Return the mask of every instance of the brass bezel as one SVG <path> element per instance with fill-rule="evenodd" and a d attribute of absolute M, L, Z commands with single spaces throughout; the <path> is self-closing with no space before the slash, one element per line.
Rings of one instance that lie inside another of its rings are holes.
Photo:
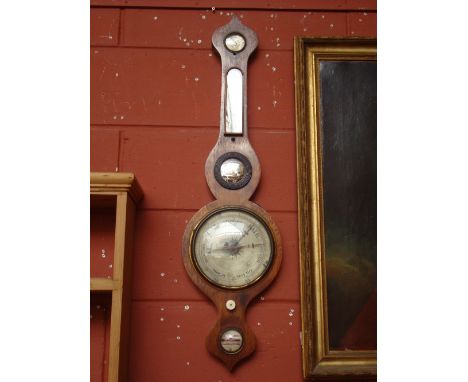
<path fill-rule="evenodd" d="M 319 39 L 295 37 L 295 62 L 296 130 L 298 197 L 298 215 L 301 295 L 303 376 L 307 381 L 333 377 L 368 379 L 375 380 L 377 372 L 377 351 L 329 350 L 328 342 L 326 280 L 326 271 L 324 253 L 324 231 L 321 162 L 322 156 L 320 143 L 319 114 L 319 102 L 320 88 L 318 66 L 319 60 L 376 60 L 377 54 L 376 39 L 370 38 L 319 38 Z"/>
<path fill-rule="evenodd" d="M 269 227 L 262 217 L 255 213 L 255 212 L 244 207 L 234 206 L 223 206 L 225 207 L 218 208 L 212 211 L 197 223 L 190 235 L 189 257 L 191 262 L 196 270 L 203 278 L 205 280 L 216 287 L 229 290 L 241 290 L 250 287 L 255 284 L 267 274 L 271 268 L 275 255 L 275 242 L 271 231 Z M 269 260 L 268 265 L 258 277 L 244 285 L 238 286 L 230 286 L 217 283 L 208 278 L 200 267 L 196 259 L 194 246 L 196 237 L 200 229 L 206 221 L 216 214 L 219 214 L 226 211 L 240 211 L 248 214 L 258 221 L 265 229 L 268 235 L 270 241 L 271 253 Z"/>

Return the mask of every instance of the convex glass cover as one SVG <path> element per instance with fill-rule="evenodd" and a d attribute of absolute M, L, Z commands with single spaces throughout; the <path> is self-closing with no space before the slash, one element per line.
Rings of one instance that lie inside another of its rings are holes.
<path fill-rule="evenodd" d="M 269 269 L 273 256 L 272 238 L 268 228 L 259 217 L 250 212 L 236 208 L 224 208 L 210 215 L 201 223 L 196 231 L 192 240 L 192 258 L 196 266 L 205 278 L 216 285 L 229 288 L 242 288 L 255 282 Z"/>

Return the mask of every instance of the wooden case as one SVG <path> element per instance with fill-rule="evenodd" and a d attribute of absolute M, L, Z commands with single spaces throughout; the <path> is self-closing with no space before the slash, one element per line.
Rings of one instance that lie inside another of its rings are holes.
<path fill-rule="evenodd" d="M 136 207 L 142 196 L 142 192 L 133 174 L 129 173 L 103 173 L 93 172 L 90 178 L 90 203 L 92 212 L 101 211 L 115 213 L 114 248 L 112 269 L 113 277 L 90 277 L 90 294 L 106 293 L 112 296 L 110 312 L 110 332 L 108 342 L 109 358 L 107 373 L 107 382 L 121 382 L 127 380 L 127 367 L 131 294 L 131 255 L 133 240 L 133 232 Z"/>

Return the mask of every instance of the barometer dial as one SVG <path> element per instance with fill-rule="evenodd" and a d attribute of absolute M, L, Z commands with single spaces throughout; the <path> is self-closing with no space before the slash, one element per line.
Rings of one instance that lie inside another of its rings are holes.
<path fill-rule="evenodd" d="M 226 208 L 215 212 L 202 221 L 194 235 L 192 243 L 192 258 L 196 266 L 204 277 L 217 286 L 228 288 L 243 288 L 256 282 L 270 267 L 273 256 L 273 246 L 271 233 L 263 221 L 252 213 L 236 208 Z"/>

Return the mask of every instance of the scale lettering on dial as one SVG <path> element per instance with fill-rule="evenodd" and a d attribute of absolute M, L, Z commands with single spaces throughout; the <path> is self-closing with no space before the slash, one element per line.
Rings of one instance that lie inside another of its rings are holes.
<path fill-rule="evenodd" d="M 273 255 L 273 248 L 271 235 L 268 229 L 259 218 L 248 212 L 237 209 L 224 209 L 214 213 L 201 223 L 194 236 L 192 257 L 196 265 L 205 278 L 218 286 L 232 288 L 241 288 L 255 282 L 269 269 Z"/>

